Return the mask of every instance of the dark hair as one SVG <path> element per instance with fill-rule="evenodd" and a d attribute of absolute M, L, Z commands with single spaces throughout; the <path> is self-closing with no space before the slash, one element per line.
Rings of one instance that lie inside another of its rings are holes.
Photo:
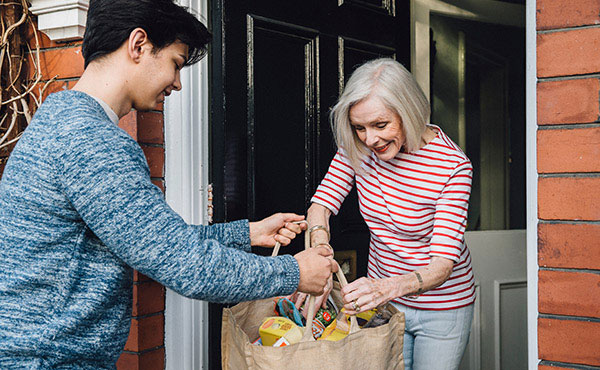
<path fill-rule="evenodd" d="M 176 4 L 171 0 L 91 0 L 88 9 L 86 29 L 83 40 L 82 51 L 86 68 L 90 62 L 115 51 L 127 40 L 133 30 L 138 27 L 145 30 L 156 52 L 178 41 L 187 45 L 189 49 L 186 65 L 190 65 L 196 63 L 206 54 L 211 35 L 205 26 L 192 14 L 186 9 Z"/>

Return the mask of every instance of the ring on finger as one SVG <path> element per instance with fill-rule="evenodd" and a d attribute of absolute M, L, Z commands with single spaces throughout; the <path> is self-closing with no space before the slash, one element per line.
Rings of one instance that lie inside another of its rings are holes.
<path fill-rule="evenodd" d="M 359 310 L 360 312 L 360 307 L 357 303 L 355 299 L 352 304 L 353 304 L 353 307 L 354 311 L 358 312 Z"/>

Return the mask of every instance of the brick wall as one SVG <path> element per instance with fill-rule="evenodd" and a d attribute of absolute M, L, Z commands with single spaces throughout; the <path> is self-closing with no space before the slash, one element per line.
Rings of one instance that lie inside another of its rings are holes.
<path fill-rule="evenodd" d="M 164 369 L 165 354 L 164 343 L 164 322 L 165 292 L 164 287 L 138 272 L 134 272 L 133 307 L 131 325 L 129 337 L 122 354 L 117 364 L 117 370 L 131 370 L 135 369 L 152 370 Z M 131 112 L 120 120 L 119 126 L 129 133 L 140 144 L 147 158 L 151 173 L 152 181 L 164 191 L 164 160 L 163 109 L 162 105 L 150 112 Z M 51 41 L 44 35 L 38 32 L 38 36 L 42 43 L 41 62 L 42 72 L 45 81 L 56 76 L 55 81 L 50 84 L 45 95 L 59 90 L 72 88 L 83 72 L 83 59 L 81 55 L 81 40 L 68 43 L 56 43 Z M 33 32 L 29 35 L 30 45 L 34 45 Z"/>
<path fill-rule="evenodd" d="M 537 135 L 538 181 L 538 261 L 539 265 L 538 300 L 538 349 L 541 362 L 539 370 L 583 368 L 600 369 L 600 195 L 600 20 L 600 0 L 537 0 L 537 105 L 538 127 Z"/>

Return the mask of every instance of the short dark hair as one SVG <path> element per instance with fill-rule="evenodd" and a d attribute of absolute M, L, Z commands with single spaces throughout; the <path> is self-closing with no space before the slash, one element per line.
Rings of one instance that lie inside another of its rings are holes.
<path fill-rule="evenodd" d="M 186 65 L 190 65 L 196 63 L 206 54 L 211 35 L 205 26 L 192 14 L 186 9 L 176 4 L 171 0 L 91 0 L 88 9 L 86 29 L 83 40 L 82 51 L 86 68 L 90 62 L 115 51 L 127 40 L 131 32 L 138 27 L 145 30 L 156 52 L 178 41 L 187 45 L 189 49 Z"/>

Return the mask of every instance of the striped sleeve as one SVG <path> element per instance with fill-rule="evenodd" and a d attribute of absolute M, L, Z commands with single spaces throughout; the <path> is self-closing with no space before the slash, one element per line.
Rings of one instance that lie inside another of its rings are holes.
<path fill-rule="evenodd" d="M 467 160 L 458 164 L 453 171 L 440 196 L 436 203 L 436 207 L 434 219 L 433 232 L 430 244 L 430 255 L 444 257 L 452 260 L 458 263 L 464 243 L 464 234 L 466 226 L 469 200 L 471 191 L 472 177 L 473 172 L 471 163 Z"/>
<path fill-rule="evenodd" d="M 328 171 L 311 200 L 311 202 L 319 204 L 329 209 L 336 216 L 344 200 L 354 185 L 354 177 L 355 173 L 345 156 L 339 150 L 334 157 L 329 167 Z"/>

